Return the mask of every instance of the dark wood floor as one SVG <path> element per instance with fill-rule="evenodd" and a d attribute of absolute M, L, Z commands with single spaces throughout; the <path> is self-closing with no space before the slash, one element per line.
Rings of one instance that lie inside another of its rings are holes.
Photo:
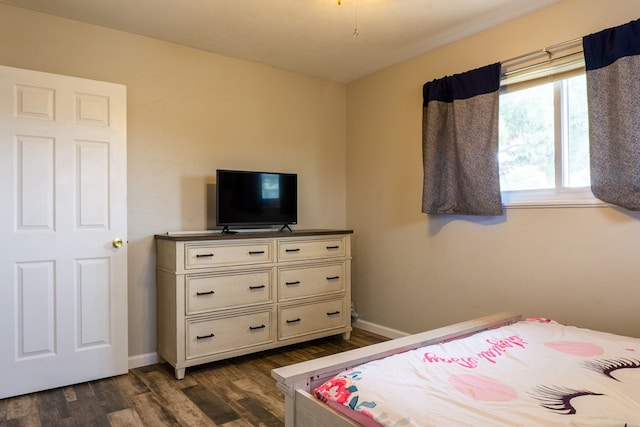
<path fill-rule="evenodd" d="M 0 427 L 75 426 L 222 426 L 230 427 L 251 426 L 282 426 L 284 422 L 284 397 L 269 374 L 275 368 L 384 341 L 383 337 L 354 328 L 350 340 L 344 341 L 338 336 L 222 361 L 188 369 L 184 380 L 176 380 L 169 364 L 160 364 L 134 369 L 125 375 L 7 399 L 0 400 Z"/>

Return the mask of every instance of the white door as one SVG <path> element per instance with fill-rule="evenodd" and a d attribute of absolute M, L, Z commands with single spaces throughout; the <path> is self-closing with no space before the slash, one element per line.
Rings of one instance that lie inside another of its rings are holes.
<path fill-rule="evenodd" d="M 121 85 L 0 66 L 0 398 L 42 390 L 125 373 L 128 366 L 126 218 L 126 88 Z M 122 239 L 123 245 L 117 249 L 117 239 Z"/>

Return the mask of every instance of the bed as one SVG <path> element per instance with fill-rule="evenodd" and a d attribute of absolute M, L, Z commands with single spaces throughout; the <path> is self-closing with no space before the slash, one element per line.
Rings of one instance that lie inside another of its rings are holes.
<path fill-rule="evenodd" d="M 415 426 L 446 425 L 543 425 L 640 426 L 640 368 L 640 348 L 640 339 L 621 336 L 563 325 L 548 319 L 524 319 L 515 313 L 499 313 L 493 315 L 273 370 L 272 375 L 285 396 L 286 427 L 411 425 Z"/>

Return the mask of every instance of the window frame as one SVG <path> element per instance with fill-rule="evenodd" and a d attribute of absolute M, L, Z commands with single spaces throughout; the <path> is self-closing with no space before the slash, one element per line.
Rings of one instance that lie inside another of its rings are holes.
<path fill-rule="evenodd" d="M 565 119 L 568 106 L 563 101 L 563 95 L 557 92 L 564 90 L 562 85 L 555 84 L 554 89 L 554 148 L 555 188 L 527 190 L 501 190 L 503 207 L 507 209 L 540 208 L 570 208 L 603 207 L 610 205 L 596 198 L 591 191 L 590 186 L 582 187 L 563 187 L 566 176 L 566 170 L 568 158 L 564 152 L 567 146 L 563 141 L 567 139 L 568 131 Z M 501 89 L 507 87 L 511 84 L 520 84 L 535 85 L 548 83 L 550 79 L 560 81 L 568 78 L 572 75 L 584 74 L 584 57 L 581 50 L 573 54 L 562 57 L 560 61 L 546 61 L 540 66 L 530 66 L 524 67 L 525 73 L 512 72 L 508 70 L 503 70 Z M 541 79 L 539 83 L 534 82 Z"/>

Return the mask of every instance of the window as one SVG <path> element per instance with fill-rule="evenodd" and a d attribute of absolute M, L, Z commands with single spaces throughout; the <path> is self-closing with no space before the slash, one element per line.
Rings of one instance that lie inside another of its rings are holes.
<path fill-rule="evenodd" d="M 580 206 L 601 204 L 590 192 L 588 124 L 586 88 L 586 79 L 583 71 L 574 70 L 569 74 L 549 76 L 536 80 L 523 79 L 510 85 L 503 85 L 503 92 L 500 96 L 499 149 L 500 181 L 504 204 L 508 207 L 529 206 Z"/>

